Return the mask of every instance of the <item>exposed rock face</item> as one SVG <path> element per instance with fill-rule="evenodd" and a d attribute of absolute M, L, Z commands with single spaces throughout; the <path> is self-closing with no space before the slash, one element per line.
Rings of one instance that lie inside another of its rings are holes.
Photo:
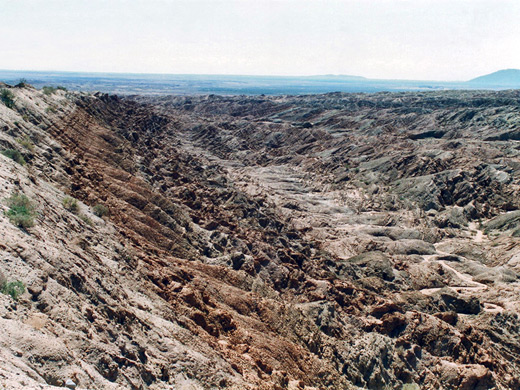
<path fill-rule="evenodd" d="M 518 128 L 520 93 L 459 92 L 358 95 L 333 94 L 296 97 L 182 97 L 122 99 L 106 95 L 85 95 L 58 91 L 50 97 L 28 87 L 14 89 L 16 107 L 11 110 L 0 103 L 0 148 L 18 150 L 28 163 L 23 166 L 0 154 L 0 190 L 2 201 L 16 192 L 25 194 L 36 206 L 35 226 L 22 230 L 0 214 L 0 272 L 7 282 L 21 279 L 28 290 L 16 301 L 7 294 L 0 294 L 0 384 L 7 388 L 42 388 L 43 384 L 65 386 L 68 379 L 80 388 L 221 389 L 402 388 L 405 383 L 411 387 L 456 389 L 519 388 L 519 280 L 518 223 L 520 154 L 510 134 Z M 65 194 L 79 199 L 79 212 L 63 206 Z M 98 203 L 108 208 L 108 214 L 99 218 Z"/>

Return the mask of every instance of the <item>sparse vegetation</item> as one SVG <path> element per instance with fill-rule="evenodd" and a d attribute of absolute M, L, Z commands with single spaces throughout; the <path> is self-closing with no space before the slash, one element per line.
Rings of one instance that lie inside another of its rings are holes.
<path fill-rule="evenodd" d="M 56 92 L 57 88 L 50 86 L 44 86 L 42 89 L 42 91 L 45 95 L 50 96 Z"/>
<path fill-rule="evenodd" d="M 60 90 L 63 91 L 67 91 L 67 88 L 63 86 L 55 86 L 57 87 L 51 86 L 45 86 L 42 88 L 42 92 L 46 95 L 49 96 L 53 95 L 56 91 Z"/>
<path fill-rule="evenodd" d="M 14 86 L 18 88 L 23 88 L 27 86 L 28 86 L 27 80 L 25 78 L 21 78 L 17 84 Z"/>
<path fill-rule="evenodd" d="M 23 156 L 18 150 L 12 149 L 7 149 L 0 152 L 6 157 L 10 158 L 16 162 L 21 165 L 25 165 L 27 163 L 26 162 Z"/>
<path fill-rule="evenodd" d="M 31 201 L 23 194 L 16 192 L 11 195 L 11 197 L 7 199 L 7 203 L 9 210 L 5 213 L 12 223 L 21 228 L 25 229 L 34 226 L 34 219 L 36 216 L 35 208 Z"/>
<path fill-rule="evenodd" d="M 11 109 L 15 107 L 15 98 L 13 93 L 9 90 L 4 88 L 0 92 L 0 99 L 6 107 L 11 108 Z"/>
<path fill-rule="evenodd" d="M 79 217 L 81 220 L 90 226 L 94 225 L 93 224 L 93 221 L 88 216 L 84 214 L 80 214 Z"/>
<path fill-rule="evenodd" d="M 101 217 L 102 217 L 108 214 L 108 209 L 105 205 L 97 203 L 93 208 L 93 212 L 96 216 Z"/>
<path fill-rule="evenodd" d="M 34 151 L 34 144 L 29 137 L 30 136 L 25 135 L 24 137 L 18 137 L 16 141 L 22 146 L 28 150 L 32 152 Z"/>
<path fill-rule="evenodd" d="M 25 291 L 25 285 L 20 281 L 15 281 L 7 282 L 4 280 L 2 284 L 1 282 L 0 289 L 1 293 L 8 295 L 10 295 L 15 301 L 18 300 L 19 296 L 23 294 Z"/>
<path fill-rule="evenodd" d="M 77 215 L 80 210 L 80 208 L 78 202 L 75 198 L 69 196 L 65 196 L 62 201 L 62 204 L 65 209 Z"/>

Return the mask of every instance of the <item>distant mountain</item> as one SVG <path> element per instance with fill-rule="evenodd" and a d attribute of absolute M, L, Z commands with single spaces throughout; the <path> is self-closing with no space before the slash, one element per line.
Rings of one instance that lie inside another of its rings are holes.
<path fill-rule="evenodd" d="M 486 75 L 478 77 L 467 82 L 473 84 L 478 84 L 488 86 L 513 86 L 520 87 L 520 69 L 506 69 L 504 70 L 500 70 L 496 72 Z"/>

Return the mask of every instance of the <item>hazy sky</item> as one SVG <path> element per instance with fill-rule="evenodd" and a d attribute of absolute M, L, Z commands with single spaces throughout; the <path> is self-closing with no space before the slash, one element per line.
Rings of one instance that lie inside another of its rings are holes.
<path fill-rule="evenodd" d="M 349 74 L 375 78 L 390 78 L 436 80 L 464 80 L 505 68 L 520 68 L 520 0 L 162 0 L 0 0 L 0 69 L 94 71 L 118 72 L 286 75 Z"/>

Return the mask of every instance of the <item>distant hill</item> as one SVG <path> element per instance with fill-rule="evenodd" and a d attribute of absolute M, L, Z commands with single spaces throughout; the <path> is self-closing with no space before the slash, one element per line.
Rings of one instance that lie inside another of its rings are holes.
<path fill-rule="evenodd" d="M 477 84 L 489 86 L 513 86 L 520 87 L 520 69 L 506 69 L 504 70 L 500 70 L 496 72 L 486 75 L 478 77 L 467 82 L 473 84 Z"/>

